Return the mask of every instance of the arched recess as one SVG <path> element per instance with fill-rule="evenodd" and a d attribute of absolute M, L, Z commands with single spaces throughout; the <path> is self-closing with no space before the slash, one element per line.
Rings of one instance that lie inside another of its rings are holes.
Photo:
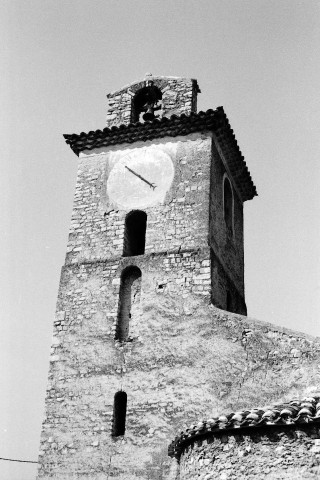
<path fill-rule="evenodd" d="M 230 181 L 227 176 L 224 177 L 223 188 L 223 198 L 224 218 L 227 229 L 230 233 L 233 233 L 233 194 L 232 187 Z"/>
<path fill-rule="evenodd" d="M 143 211 L 138 210 L 134 210 L 127 215 L 125 221 L 124 244 L 123 252 L 123 256 L 127 257 L 128 256 L 143 255 L 145 251 L 145 242 L 147 219 L 147 214 Z"/>
<path fill-rule="evenodd" d="M 126 419 L 127 399 L 127 394 L 123 391 L 117 391 L 114 397 L 113 417 L 112 428 L 112 436 L 117 437 L 125 434 Z"/>
<path fill-rule="evenodd" d="M 141 281 L 141 270 L 135 266 L 129 266 L 122 272 L 121 279 L 119 297 L 118 315 L 115 339 L 122 342 L 126 341 L 128 339 L 129 331 L 129 325 L 132 314 L 132 309 L 140 301 Z"/>

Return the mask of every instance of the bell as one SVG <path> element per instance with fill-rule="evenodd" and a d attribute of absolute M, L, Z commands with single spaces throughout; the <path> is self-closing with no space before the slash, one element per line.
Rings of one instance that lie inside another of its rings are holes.
<path fill-rule="evenodd" d="M 150 121 L 154 119 L 155 117 L 154 113 L 154 109 L 153 106 L 148 106 L 146 113 L 143 115 L 143 119 L 146 121 Z"/>

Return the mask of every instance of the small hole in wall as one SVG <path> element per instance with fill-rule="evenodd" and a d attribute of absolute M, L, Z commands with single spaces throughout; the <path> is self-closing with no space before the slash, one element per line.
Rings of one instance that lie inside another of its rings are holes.
<path fill-rule="evenodd" d="M 158 283 L 156 291 L 163 292 L 165 289 L 167 285 L 166 283 Z"/>

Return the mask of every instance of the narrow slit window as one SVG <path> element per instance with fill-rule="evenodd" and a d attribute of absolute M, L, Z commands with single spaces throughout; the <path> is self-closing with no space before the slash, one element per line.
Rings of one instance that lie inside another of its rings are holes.
<path fill-rule="evenodd" d="M 232 233 L 233 231 L 233 197 L 232 188 L 230 182 L 227 177 L 224 180 L 223 196 L 224 194 L 224 217 L 226 225 L 228 231 Z"/>
<path fill-rule="evenodd" d="M 127 394 L 123 391 L 117 391 L 114 397 L 113 417 L 112 430 L 112 436 L 117 437 L 125 434 L 126 419 L 127 399 Z"/>
<path fill-rule="evenodd" d="M 137 267 L 133 266 L 125 269 L 121 275 L 121 279 L 119 297 L 118 318 L 115 339 L 122 342 L 128 340 L 130 319 L 131 319 L 133 306 L 139 303 L 141 286 L 141 270 Z"/>
<path fill-rule="evenodd" d="M 124 247 L 123 252 L 123 257 L 139 255 L 143 255 L 145 251 L 145 240 L 146 232 L 147 216 L 145 212 L 138 210 L 129 213 L 125 220 Z"/>

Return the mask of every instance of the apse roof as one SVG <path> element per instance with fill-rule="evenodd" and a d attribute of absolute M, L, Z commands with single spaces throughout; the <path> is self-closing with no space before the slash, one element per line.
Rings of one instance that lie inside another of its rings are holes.
<path fill-rule="evenodd" d="M 260 428 L 270 428 L 278 426 L 291 426 L 295 427 L 310 424 L 320 424 L 320 394 L 316 394 L 315 396 L 307 397 L 302 400 L 293 400 L 287 403 L 276 404 L 272 406 L 263 408 L 256 408 L 248 410 L 242 410 L 225 415 L 225 414 L 200 422 L 181 432 L 169 446 L 169 456 L 174 456 L 179 458 L 183 450 L 190 444 L 199 439 L 214 436 L 220 433 L 229 432 L 235 434 L 240 434 Z"/>
<path fill-rule="evenodd" d="M 182 114 L 181 116 L 173 115 L 169 118 L 164 117 L 160 119 L 156 118 L 152 121 L 142 123 L 138 122 L 125 125 L 115 126 L 101 130 L 91 131 L 87 133 L 82 132 L 79 134 L 65 134 L 66 143 L 69 144 L 74 153 L 79 156 L 80 152 L 97 148 L 118 145 L 125 143 L 132 143 L 138 141 L 146 141 L 169 136 L 169 137 L 184 136 L 196 132 L 211 131 L 215 133 L 233 179 L 242 197 L 243 201 L 251 199 L 257 194 L 255 186 L 253 182 L 245 161 L 238 146 L 235 136 L 222 106 L 214 110 L 210 109 L 205 112 L 193 113 L 189 115 Z"/>

